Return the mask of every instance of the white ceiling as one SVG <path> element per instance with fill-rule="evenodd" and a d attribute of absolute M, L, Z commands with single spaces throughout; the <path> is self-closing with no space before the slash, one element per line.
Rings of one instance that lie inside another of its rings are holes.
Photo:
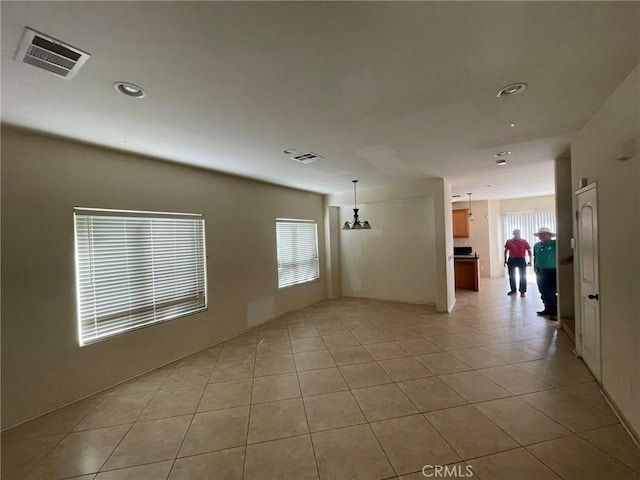
<path fill-rule="evenodd" d="M 627 2 L 163 2 L 2 2 L 2 116 L 3 122 L 100 145 L 322 193 L 351 190 L 351 179 L 359 178 L 361 188 L 422 176 L 445 176 L 456 194 L 473 193 L 473 200 L 552 194 L 553 190 L 553 159 L 568 150 L 571 139 L 638 63 L 640 56 L 640 2 Z M 64 80 L 13 59 L 25 25 L 91 53 L 91 58 L 72 80 Z M 143 86 L 149 94 L 143 99 L 126 98 L 111 87 L 119 79 Z M 326 158 L 305 166 L 297 163 L 281 152 L 287 147 L 319 154 Z M 508 98 L 496 98 L 496 91 L 512 82 L 529 82 L 526 93 Z M 496 167 L 494 153 L 504 150 L 513 151 L 506 166 Z"/>

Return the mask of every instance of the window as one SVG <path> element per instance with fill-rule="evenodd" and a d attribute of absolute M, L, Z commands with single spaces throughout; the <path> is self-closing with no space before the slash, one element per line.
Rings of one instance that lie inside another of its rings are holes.
<path fill-rule="evenodd" d="M 521 229 L 521 238 L 527 240 L 532 247 L 539 240 L 533 234 L 538 232 L 539 228 L 546 227 L 555 232 L 556 219 L 554 211 L 537 211 L 533 212 L 505 213 L 502 217 L 502 222 L 503 240 L 500 246 L 500 258 L 502 258 L 504 244 L 506 240 L 512 237 L 512 233 L 514 229 Z M 535 280 L 535 274 L 532 269 L 528 269 L 528 276 L 531 281 Z"/>
<path fill-rule="evenodd" d="M 315 221 L 309 220 L 276 219 L 277 254 L 278 270 L 278 287 L 282 288 L 311 281 L 319 278 L 319 266 L 317 236 L 317 225 Z"/>
<path fill-rule="evenodd" d="M 555 233 L 555 213 L 552 211 L 538 211 L 534 212 L 507 213 L 502 216 L 503 235 L 504 239 L 502 245 L 503 246 L 507 239 L 511 238 L 514 229 L 520 229 L 522 238 L 528 241 L 532 245 L 539 240 L 533 234 L 538 232 L 539 228 L 546 227 Z"/>
<path fill-rule="evenodd" d="M 76 208 L 74 214 L 79 334 L 79 344 L 83 345 L 134 329 L 201 311 L 206 309 L 206 277 L 204 223 L 203 215 L 185 214 L 174 214 Z"/>

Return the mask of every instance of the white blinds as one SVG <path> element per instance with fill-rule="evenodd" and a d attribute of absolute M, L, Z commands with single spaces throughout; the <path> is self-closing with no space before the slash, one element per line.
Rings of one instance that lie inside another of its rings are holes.
<path fill-rule="evenodd" d="M 546 227 L 555 232 L 556 224 L 555 213 L 552 211 L 538 211 L 536 212 L 506 213 L 502 216 L 503 236 L 503 242 L 501 246 L 501 251 L 507 239 L 511 238 L 513 229 L 520 229 L 522 238 L 526 240 L 533 246 L 538 240 L 533 234 L 538 232 L 539 228 Z"/>
<path fill-rule="evenodd" d="M 278 270 L 278 286 L 281 288 L 314 280 L 319 278 L 319 266 L 317 236 L 317 226 L 315 221 L 305 220 L 276 219 L 277 254 Z"/>
<path fill-rule="evenodd" d="M 126 331 L 206 309 L 206 281 L 204 219 L 201 215 L 157 214 L 150 212 L 126 212 L 107 210 L 76 209 L 74 213 L 75 227 L 76 265 L 79 323 L 79 343 L 83 345 Z"/>

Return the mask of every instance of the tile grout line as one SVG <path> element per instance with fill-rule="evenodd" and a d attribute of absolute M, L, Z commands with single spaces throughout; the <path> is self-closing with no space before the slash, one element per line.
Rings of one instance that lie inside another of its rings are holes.
<path fill-rule="evenodd" d="M 23 478 L 27 478 L 48 456 L 51 452 L 61 444 L 72 432 L 64 434 L 58 434 L 61 435 L 65 435 L 50 448 L 46 452 L 35 464 L 25 471 Z M 38 438 L 46 438 L 44 437 L 35 437 Z M 54 436 L 53 434 L 49 436 Z M 0 471 L 1 474 L 1 468 Z"/>
<path fill-rule="evenodd" d="M 65 440 L 70 434 L 74 433 L 75 428 L 79 425 L 95 410 L 109 397 L 105 396 L 102 400 L 96 404 L 96 406 L 91 409 L 75 423 L 69 432 L 46 436 L 65 435 L 43 455 L 41 459 L 36 462 L 33 466 L 26 471 L 24 476 L 25 478 L 35 470 L 41 462 L 43 462 L 47 456 Z M 45 437 L 34 437 L 32 438 L 28 438 L 23 440 L 31 440 Z M 87 399 L 79 400 L 78 403 L 91 398 L 89 396 Z"/>
<path fill-rule="evenodd" d="M 127 432 L 123 435 L 122 439 L 118 443 L 103 465 L 104 466 L 111 456 L 115 451 L 118 447 L 122 441 L 128 434 L 131 429 L 138 421 L 143 412 L 147 409 L 150 402 L 155 398 L 161 390 L 160 386 L 154 393 L 154 394 L 149 400 L 146 405 L 136 419 Z M 484 351 L 483 347 L 487 347 L 491 345 L 498 345 L 515 344 L 528 341 L 532 339 L 542 338 L 546 338 L 548 335 L 543 335 L 539 337 L 534 337 L 528 338 L 521 340 L 511 340 L 494 344 L 486 345 L 483 346 L 475 345 L 475 343 L 473 347 L 468 347 L 468 349 L 473 348 L 479 348 Z M 364 348 L 368 352 L 366 348 L 365 344 L 361 343 L 354 335 L 354 330 L 350 330 L 342 321 L 336 313 L 336 316 L 338 319 L 347 330 L 351 336 L 354 336 L 360 347 Z M 567 427 L 566 427 L 571 434 L 558 438 L 564 438 L 570 436 L 574 436 L 583 440 L 592 445 L 589 441 L 581 437 L 580 433 L 585 433 L 583 432 L 575 432 Z M 75 428 L 100 405 L 109 397 L 105 397 L 105 399 L 94 407 L 91 411 L 84 416 L 76 423 Z M 559 390 L 567 386 L 561 386 L 553 385 L 552 389 L 544 389 L 537 392 L 528 392 L 522 395 L 528 395 L 526 394 L 536 393 L 544 391 Z M 340 374 L 344 382 L 344 377 L 338 365 L 337 364 L 332 367 L 323 367 L 306 370 L 304 371 L 310 371 L 328 368 L 336 368 Z M 603 450 L 596 445 L 592 446 L 604 453 L 606 455 L 627 468 L 629 468 L 624 464 L 617 459 L 618 458 L 613 457 Z M 250 402 L 250 413 L 251 411 L 251 406 L 253 405 L 252 401 L 253 393 L 253 382 L 255 379 L 255 358 L 254 363 L 252 381 L 252 390 Z M 551 355 L 545 356 L 544 355 L 543 359 L 549 359 L 556 358 L 562 355 L 562 352 L 555 351 L 557 352 Z M 63 441 L 72 433 L 75 433 L 72 428 L 71 432 L 66 433 L 64 436 L 49 452 L 55 448 Z M 494 355 L 502 360 L 506 362 L 506 365 L 514 366 L 518 365 L 515 363 L 510 363 L 503 358 L 498 355 L 493 354 L 492 352 L 488 351 L 489 354 Z M 207 382 L 204 389 L 197 406 L 196 407 L 196 411 L 197 413 L 197 407 L 202 400 L 202 396 L 203 396 L 209 383 L 221 383 L 219 382 Z M 308 419 L 306 409 L 304 402 L 304 397 L 300 391 L 301 397 L 303 404 L 304 409 L 305 407 L 305 418 L 307 422 L 307 428 L 308 426 Z M 296 365 L 295 372 L 291 373 L 296 373 L 296 377 L 298 381 L 298 388 L 300 388 L 300 383 L 299 372 Z M 590 406 L 592 406 L 589 403 L 581 399 L 579 396 L 571 395 L 575 399 L 580 401 Z M 514 394 L 510 391 L 508 389 L 507 392 L 512 394 L 507 398 L 519 398 L 520 395 Z M 531 446 L 536 444 L 526 445 L 526 446 L 521 444 L 516 439 L 516 443 L 520 444 L 521 446 L 515 448 L 523 448 L 527 449 L 527 447 Z M 356 399 L 356 403 L 360 409 L 364 417 L 367 424 L 370 425 L 370 423 L 362 411 Z M 372 324 L 379 330 L 384 333 L 373 321 L 367 319 L 366 321 Z M 435 377 L 438 378 L 438 375 L 437 375 L 427 367 L 423 365 L 418 361 L 426 370 L 434 374 Z M 501 386 L 495 382 L 490 378 L 485 375 L 480 371 L 479 373 L 484 376 L 490 381 L 494 383 L 499 386 Z M 312 316 L 307 317 L 314 323 L 314 327 L 319 331 L 315 322 Z M 471 372 L 472 371 L 478 371 L 484 368 L 490 368 L 488 367 L 480 367 L 478 368 L 472 368 Z M 485 416 L 490 422 L 496 426 L 502 431 L 502 429 L 489 418 Z M 545 413 L 539 410 L 535 407 L 525 402 L 526 403 L 544 415 L 547 416 Z M 398 381 L 391 379 L 393 384 L 398 388 Z M 377 359 L 375 358 L 371 361 L 376 363 L 380 368 L 382 368 L 379 364 Z M 588 380 L 590 381 L 581 382 L 575 385 L 579 385 L 585 383 L 591 383 L 593 380 Z M 527 372 L 533 376 L 540 379 L 542 381 L 547 382 L 542 378 L 538 377 L 534 374 Z M 425 413 L 420 411 L 418 407 L 418 414 L 422 415 L 426 420 L 426 417 L 424 417 Z M 350 392 L 353 398 L 353 396 L 351 387 L 347 384 L 348 391 Z M 604 428 L 607 426 L 600 426 L 602 427 L 597 427 L 593 429 L 587 430 L 586 431 L 596 430 L 600 428 Z M 333 357 L 329 348 L 327 347 L 327 351 L 333 360 Z M 467 404 L 475 407 L 475 404 L 481 402 L 477 402 L 471 403 L 470 402 Z M 532 362 L 537 360 L 530 360 L 522 362 L 516 362 L 519 363 L 523 363 Z M 425 340 L 429 341 L 429 337 L 424 337 L 420 336 L 419 338 L 425 339 Z M 549 417 L 549 419 L 563 426 L 560 422 L 556 422 L 553 418 Z M 245 441 L 245 464 L 246 462 L 246 450 L 247 444 Z M 413 405 L 417 407 L 413 401 L 409 398 L 407 398 Z M 391 339 L 389 340 L 395 343 L 402 340 L 395 340 Z M 440 353 L 447 353 L 452 350 L 444 350 Z M 489 332 L 484 332 L 480 329 L 475 329 L 475 330 L 483 333 L 487 333 Z M 449 332 L 447 335 L 457 335 L 453 332 Z M 319 337 L 324 341 L 324 337 L 319 333 Z M 194 412 L 191 421 L 192 423 L 196 413 Z M 507 328 L 511 325 L 503 327 L 495 327 L 498 328 Z M 314 337 L 299 337 L 302 338 L 316 338 Z M 248 431 L 249 427 L 247 425 L 247 438 L 248 436 Z M 181 446 L 183 441 L 186 436 L 186 432 L 184 437 L 181 443 Z M 454 350 L 462 350 L 466 348 L 460 349 L 451 349 Z M 187 433 L 191 425 L 191 422 L 188 428 L 187 429 Z M 343 427 L 337 427 L 334 429 L 345 428 Z M 292 350 L 291 355 L 293 356 L 295 355 Z M 218 357 L 215 363 L 217 364 L 219 359 Z M 386 457 L 386 452 L 382 449 L 382 450 Z M 372 363 L 367 361 L 361 363 Z M 108 428 L 112 426 L 107 427 L 98 427 L 101 428 Z M 390 420 L 388 419 L 384 419 L 379 421 Z M 416 359 L 411 354 L 410 357 Z M 602 411 L 595 407 L 592 408 Z M 83 430 L 84 431 L 88 431 L 93 429 Z M 432 324 L 436 326 L 441 326 L 436 324 Z M 289 343 L 291 344 L 291 339 L 289 339 Z M 315 448 L 314 450 L 314 459 L 315 457 Z M 173 461 L 175 463 L 176 459 L 175 457 Z M 243 467 L 243 476 L 244 474 L 244 465 Z M 400 417 L 391 417 L 394 418 L 402 418 Z M 510 438 L 512 437 L 505 432 Z M 240 336 L 247 332 L 243 332 Z M 295 364 L 295 356 L 294 358 L 294 366 Z M 250 415 L 248 421 L 250 423 Z M 468 333 L 466 332 L 458 332 L 461 333 Z M 166 378 L 165 380 L 162 385 L 166 382 Z M 476 408 L 475 409 L 476 411 L 480 411 Z M 171 418 L 169 417 L 161 417 L 164 418 Z M 257 326 L 258 329 L 261 326 Z M 383 341 L 378 343 L 384 343 Z M 341 348 L 340 346 L 335 348 Z M 235 381 L 234 379 L 229 381 Z M 361 388 L 367 388 L 366 386 Z M 489 400 L 486 401 L 495 400 L 493 399 Z M 309 436 L 311 433 L 309 430 Z M 544 443 L 543 441 L 538 443 Z M 475 458 L 481 458 L 480 456 Z M 316 467 L 317 465 L 317 459 L 316 461 Z M 39 462 L 35 465 L 37 465 L 41 462 Z M 404 326 L 400 328 L 405 328 Z M 408 358 L 407 356 L 403 358 Z M 347 365 L 352 365 L 351 363 Z M 164 368 L 163 366 L 159 368 Z M 321 395 L 320 393 L 316 395 Z M 415 415 L 414 413 L 410 415 Z M 407 414 L 403 416 L 408 416 Z M 328 430 L 333 430 L 332 428 Z M 42 438 L 41 436 L 37 438 Z M 287 438 L 286 436 L 282 438 Z M 548 441 L 553 441 L 552 439 Z M 262 441 L 258 443 L 263 443 Z M 46 453 L 45 457 L 48 455 Z M 488 454 L 484 456 L 489 456 Z M 156 463 L 155 461 L 151 463 Z M 392 464 L 389 462 L 390 466 Z M 289 329 L 286 330 L 289 332 Z M 327 334 L 326 336 L 331 335 Z M 515 345 L 519 347 L 521 346 Z M 184 387 L 186 388 L 190 386 Z M 402 392 L 405 396 L 404 392 Z M 483 416 L 482 412 L 480 412 Z M 554 471 L 553 469 L 550 470 Z M 369 345 L 371 344 L 366 344 Z M 195 352 L 198 353 L 200 352 Z M 335 363 L 335 358 L 334 361 Z M 413 379 L 408 379 L 411 380 Z M 345 383 L 346 385 L 346 380 Z M 503 388 L 505 387 L 500 387 Z M 179 415 L 174 415 L 177 416 Z M 375 432 L 374 435 L 375 437 Z M 498 453 L 500 452 L 495 452 Z M 387 459 L 388 461 L 388 456 Z M 172 467 L 173 469 L 173 464 Z"/>
<path fill-rule="evenodd" d="M 520 395 L 514 395 L 528 405 L 554 422 L 557 423 L 569 431 L 573 434 L 578 435 L 581 433 L 574 430 L 568 426 L 552 417 L 550 415 L 534 405 L 530 403 L 525 399 L 520 397 L 528 395 L 538 394 L 539 393 L 556 391 L 564 387 L 554 387 L 556 388 L 544 390 L 537 392 L 528 393 Z M 588 403 L 579 398 L 574 397 L 574 401 L 579 401 L 590 407 L 595 409 L 602 413 L 607 413 L 593 407 Z M 609 424 L 600 426 L 595 428 L 596 429 L 621 423 L 616 418 L 616 422 Z M 590 429 L 585 431 L 592 430 Z"/>
<path fill-rule="evenodd" d="M 105 466 L 121 444 L 134 427 L 138 419 L 139 418 L 160 389 L 160 387 L 166 382 L 166 378 L 163 382 L 149 399 L 136 418 L 129 426 L 127 430 L 123 435 L 111 452 L 95 473 L 97 474 L 101 472 L 103 467 Z"/>
<path fill-rule="evenodd" d="M 191 427 L 198 411 L 198 408 L 207 389 L 208 383 L 206 383 L 198 401 L 196 405 L 190 421 L 181 440 L 180 444 L 177 449 L 170 468 L 167 474 L 167 479 L 169 478 L 174 468 L 178 458 L 178 456 Z M 213 365 L 209 379 L 213 373 L 213 372 L 222 354 L 222 350 L 219 355 L 216 359 Z"/>
<path fill-rule="evenodd" d="M 324 432 L 346 428 L 348 428 L 359 425 L 367 425 L 370 431 L 375 439 L 377 444 L 395 475 L 396 478 L 399 475 L 395 468 L 388 457 L 386 452 L 380 443 L 380 442 L 371 426 L 370 422 L 357 400 L 353 394 L 352 389 L 344 377 L 343 373 L 340 368 L 342 366 L 354 365 L 352 364 L 342 365 L 338 365 L 333 357 L 329 348 L 327 347 L 330 355 L 333 359 L 336 364 L 334 367 L 328 367 L 331 368 L 336 368 L 343 381 L 347 387 L 348 391 L 362 415 L 364 419 L 365 423 L 340 427 L 336 427 L 332 429 L 322 430 Z M 355 338 L 361 348 L 368 352 L 364 346 Z M 374 358 L 373 360 L 374 363 L 379 366 Z M 353 336 L 353 332 L 351 330 L 349 334 Z M 313 446 L 313 437 L 311 434 L 312 444 Z M 315 456 L 315 446 L 314 448 L 314 458 Z M 360 362 L 363 363 L 372 363 L 370 362 Z M 387 478 L 394 478 L 393 476 L 391 477 L 384 477 Z M 347 326 L 343 324 L 349 331 Z M 304 403 L 304 396 L 303 398 L 303 405 Z M 318 468 L 318 475 L 319 473 L 319 466 Z M 323 395 L 322 393 L 317 395 Z M 317 465 L 317 458 L 316 463 Z M 306 409 L 305 412 L 306 415 Z"/>
<path fill-rule="evenodd" d="M 514 448 L 515 449 L 520 448 L 526 448 L 526 446 L 522 444 L 512 437 L 498 425 L 489 418 L 484 415 L 481 411 L 476 408 L 475 408 L 474 404 L 470 402 L 465 398 L 463 397 L 464 400 L 468 402 L 467 405 L 473 406 L 476 412 L 477 411 L 478 412 L 492 424 L 502 432 L 509 438 L 510 438 L 519 446 Z M 442 433 L 438 431 L 438 430 L 428 419 L 418 406 L 409 398 L 408 399 L 417 409 L 420 415 L 430 424 L 437 431 L 441 437 L 450 447 L 454 452 L 458 453 L 449 443 L 446 439 L 442 434 Z M 514 395 L 512 392 L 505 389 L 506 392 L 510 394 L 512 394 L 507 397 L 501 397 L 504 398 L 510 398 L 515 397 L 515 393 Z M 484 375 L 483 376 L 493 383 L 499 387 L 504 389 L 504 387 L 502 387 L 498 384 L 489 378 Z M 466 463 L 466 461 L 468 459 L 464 459 L 461 455 L 458 456 L 462 459 L 460 460 Z M 395 386 L 399 388 L 397 385 L 397 381 L 396 380 L 392 378 Z M 471 372 L 472 371 L 477 371 L 480 369 L 478 368 L 472 368 Z M 509 365 L 509 362 L 507 362 L 503 359 L 501 358 L 502 361 L 505 361 L 505 364 Z M 377 360 L 374 360 L 378 365 L 379 366 L 382 368 L 379 364 Z M 511 342 L 501 342 L 504 344 L 509 343 L 513 343 Z M 481 348 L 480 346 L 476 346 L 475 348 Z M 503 450 L 506 451 L 513 450 L 513 449 L 509 449 L 507 450 Z M 492 455 L 496 453 L 500 453 L 501 452 L 496 452 L 492 454 L 490 455 Z M 490 368 L 488 367 L 479 367 L 482 368 Z M 491 354 L 494 355 L 491 352 L 486 352 Z M 392 417 L 395 418 L 402 418 L 400 417 Z M 367 418 L 367 423 L 369 423 L 368 419 Z M 482 375 L 482 374 L 480 371 L 479 373 Z M 475 347 L 471 347 L 469 348 L 473 348 Z M 375 436 L 375 432 L 374 430 L 374 434 Z M 555 472 L 553 469 L 551 470 Z M 402 346 L 399 347 L 402 348 Z M 413 356 L 410 357 L 413 358 Z M 429 368 L 427 367 L 426 367 L 427 369 Z M 436 377 L 438 377 L 437 374 Z M 366 351 L 366 346 L 365 349 Z M 366 420 L 366 415 L 365 418 Z M 385 420 L 380 420 L 383 421 Z M 385 454 L 386 456 L 386 451 Z"/>
<path fill-rule="evenodd" d="M 576 436 L 585 441 L 595 448 L 599 450 L 606 455 L 610 457 L 633 472 L 640 474 L 640 466 L 636 471 L 636 469 L 628 465 L 604 450 L 600 447 L 581 435 L 581 433 L 586 433 L 592 431 L 598 430 L 604 428 L 608 428 L 613 425 L 608 426 L 598 427 L 598 428 L 574 434 Z M 635 446 L 635 442 L 633 445 Z"/>
<path fill-rule="evenodd" d="M 378 438 L 375 434 L 375 432 L 371 426 L 370 422 L 357 399 L 353 393 L 352 390 L 339 367 L 337 369 L 343 380 L 349 389 L 350 394 L 361 413 L 371 433 L 377 444 L 384 456 L 389 466 L 397 478 L 399 475 L 389 458 L 386 452 L 382 446 Z M 344 428 L 349 428 L 347 427 L 341 427 Z"/>
<path fill-rule="evenodd" d="M 304 401 L 304 397 L 302 393 L 302 389 L 300 385 L 300 380 L 298 371 L 296 370 L 295 375 L 296 373 L 296 377 L 298 384 L 298 388 L 300 392 L 301 397 L 301 402 L 302 404 L 308 431 L 309 439 L 311 443 L 312 450 L 314 458 L 314 462 L 316 467 L 316 472 L 319 480 L 321 477 L 315 449 L 313 442 L 313 438 L 310 426 L 309 427 L 309 422 L 306 405 Z"/>
<path fill-rule="evenodd" d="M 544 442 L 540 442 L 524 447 L 528 453 L 535 457 L 535 458 L 550 470 L 561 478 L 564 478 L 561 473 L 555 470 L 552 466 L 548 464 L 533 451 L 529 447 L 556 440 L 559 439 L 549 440 Z M 559 438 L 569 438 L 574 436 L 577 437 L 578 435 L 572 432 L 572 435 Z"/>
<path fill-rule="evenodd" d="M 253 394 L 255 375 L 256 359 L 254 359 L 252 376 L 251 379 L 251 391 L 249 401 L 249 413 L 247 417 L 247 432 L 245 438 L 242 473 L 242 478 L 245 479 L 246 468 L 246 464 L 248 453 L 248 439 L 250 431 L 251 419 L 252 414 L 253 410 Z M 256 345 L 256 353 L 258 346 L 260 345 Z M 257 359 L 257 352 L 256 357 Z M 259 329 L 258 332 L 259 335 Z"/>

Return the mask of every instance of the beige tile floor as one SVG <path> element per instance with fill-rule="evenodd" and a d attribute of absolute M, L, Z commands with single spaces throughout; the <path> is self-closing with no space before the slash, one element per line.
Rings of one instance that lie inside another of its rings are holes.
<path fill-rule="evenodd" d="M 2 434 L 2 479 L 158 480 L 351 479 L 421 479 L 424 465 L 445 465 L 465 478 L 522 480 L 567 479 L 640 479 L 640 452 L 614 416 L 585 365 L 572 354 L 572 342 L 552 323 L 534 314 L 541 307 L 533 286 L 527 298 L 507 297 L 503 280 L 483 280 L 481 293 L 458 292 L 458 302 L 452 315 L 438 314 L 430 307 L 357 299 L 324 301 L 104 392 Z"/>

